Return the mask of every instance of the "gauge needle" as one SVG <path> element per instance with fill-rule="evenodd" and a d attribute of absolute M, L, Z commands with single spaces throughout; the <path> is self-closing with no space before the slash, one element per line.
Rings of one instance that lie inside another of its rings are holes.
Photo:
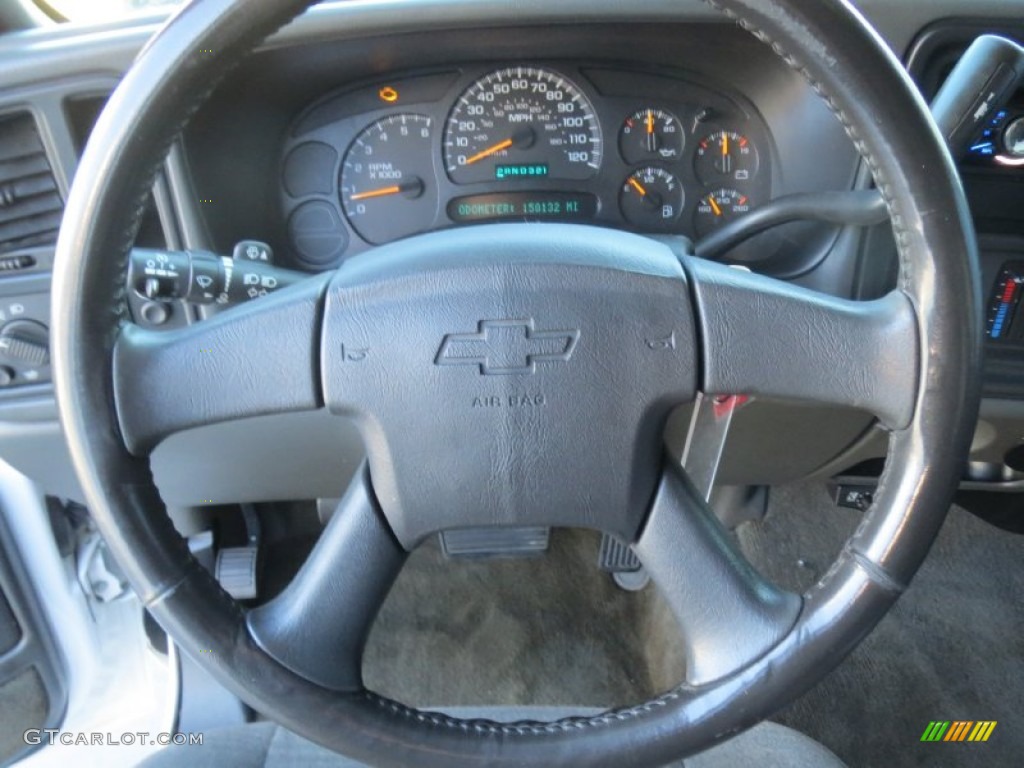
<path fill-rule="evenodd" d="M 351 195 L 350 200 L 355 201 L 392 195 L 401 193 L 402 189 L 399 185 L 396 185 Z"/>
<path fill-rule="evenodd" d="M 646 122 L 647 134 L 654 134 L 654 123 L 653 112 L 648 109 Z"/>
<path fill-rule="evenodd" d="M 637 181 L 633 178 L 629 178 L 628 182 L 642 197 L 646 197 L 647 193 L 646 189 Z"/>
<path fill-rule="evenodd" d="M 417 177 L 413 177 L 399 185 L 394 185 L 364 192 L 354 194 L 349 197 L 350 201 L 357 201 L 394 195 L 403 193 L 410 197 L 418 197 L 423 191 L 423 181 Z"/>
<path fill-rule="evenodd" d="M 722 215 L 722 210 L 713 196 L 709 196 L 707 199 L 716 217 Z"/>
<path fill-rule="evenodd" d="M 512 138 L 508 138 L 466 159 L 465 165 L 470 165 L 508 148 L 512 146 L 514 142 Z"/>
<path fill-rule="evenodd" d="M 729 153 L 730 147 L 729 133 L 723 133 L 721 147 L 722 152 L 721 167 L 721 172 L 725 174 L 732 174 L 732 159 Z"/>

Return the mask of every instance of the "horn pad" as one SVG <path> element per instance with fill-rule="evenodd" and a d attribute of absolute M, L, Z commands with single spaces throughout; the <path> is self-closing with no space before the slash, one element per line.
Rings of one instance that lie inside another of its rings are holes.
<path fill-rule="evenodd" d="M 685 274 L 668 247 L 638 236 L 575 225 L 483 226 L 419 237 L 346 262 L 328 288 L 321 353 L 326 405 L 334 412 L 355 417 L 364 437 L 374 489 L 398 539 L 408 549 L 435 531 L 460 527 L 548 525 L 594 528 L 634 541 L 660 476 L 663 426 L 672 407 L 694 398 L 697 384 L 695 325 Z"/>

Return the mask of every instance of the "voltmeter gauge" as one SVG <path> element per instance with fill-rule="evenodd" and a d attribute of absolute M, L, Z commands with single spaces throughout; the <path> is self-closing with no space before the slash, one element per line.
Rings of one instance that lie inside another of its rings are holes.
<path fill-rule="evenodd" d="M 695 228 L 698 236 L 702 237 L 717 229 L 733 219 L 750 211 L 751 203 L 749 196 L 741 193 L 736 190 L 723 188 L 704 195 L 699 202 L 695 216 Z"/>
<path fill-rule="evenodd" d="M 665 162 L 677 161 L 682 155 L 685 142 L 685 134 L 678 119 L 671 113 L 661 109 L 647 108 L 633 113 L 625 121 L 620 132 L 619 141 L 619 148 L 625 162 L 631 165 L 658 160 Z"/>
<path fill-rule="evenodd" d="M 708 185 L 713 185 L 729 181 L 744 182 L 754 179 L 758 171 L 759 161 L 757 149 L 748 138 L 734 131 L 718 131 L 706 137 L 698 143 L 695 159 L 695 171 L 701 182 Z"/>
<path fill-rule="evenodd" d="M 624 218 L 631 224 L 645 231 L 657 231 L 672 230 L 682 212 L 685 201 L 685 193 L 678 178 L 662 168 L 651 166 L 639 170 L 630 175 L 623 184 L 620 194 L 620 209 Z"/>

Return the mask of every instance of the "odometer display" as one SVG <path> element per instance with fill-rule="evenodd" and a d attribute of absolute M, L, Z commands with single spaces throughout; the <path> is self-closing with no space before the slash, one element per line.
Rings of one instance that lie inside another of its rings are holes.
<path fill-rule="evenodd" d="M 453 221 L 461 223 L 506 220 L 525 220 L 530 221 L 551 220 L 568 221 L 594 218 L 597 211 L 597 200 L 593 194 L 554 192 L 541 193 L 523 192 L 500 193 L 473 195 L 453 199 L 448 203 L 447 210 L 449 216 Z"/>
<path fill-rule="evenodd" d="M 478 80 L 459 97 L 448 119 L 444 140 L 444 162 L 451 181 L 461 184 L 529 178 L 529 174 L 507 171 L 511 169 L 543 168 L 546 179 L 582 180 L 592 178 L 600 168 L 603 151 L 600 125 L 589 102 L 577 86 L 560 74 L 546 69 L 516 67 L 494 72 Z"/>

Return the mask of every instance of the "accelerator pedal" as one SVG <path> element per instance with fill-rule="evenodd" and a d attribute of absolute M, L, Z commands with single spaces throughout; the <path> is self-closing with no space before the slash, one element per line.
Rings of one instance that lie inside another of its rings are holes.
<path fill-rule="evenodd" d="M 628 591 L 640 591 L 649 583 L 650 578 L 639 559 L 629 545 L 611 534 L 603 533 L 601 542 L 598 563 L 600 570 L 611 574 L 616 584 L 621 588 Z"/>

